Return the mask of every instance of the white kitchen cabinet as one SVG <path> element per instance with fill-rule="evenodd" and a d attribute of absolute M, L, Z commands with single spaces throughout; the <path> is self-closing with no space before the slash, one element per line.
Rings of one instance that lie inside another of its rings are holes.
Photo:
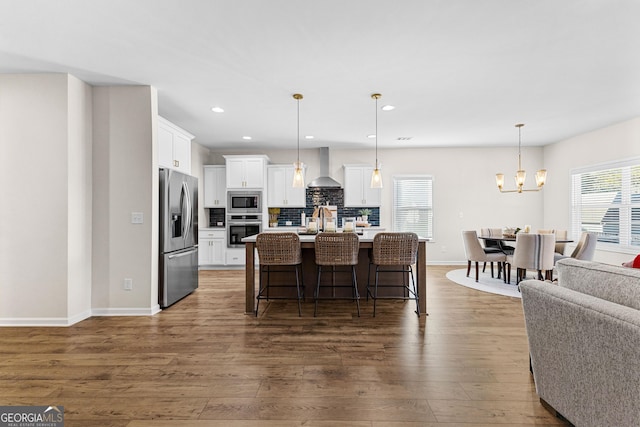
<path fill-rule="evenodd" d="M 371 177 L 374 167 L 366 165 L 344 165 L 344 207 L 376 207 L 381 205 L 381 188 L 370 188 Z"/>
<path fill-rule="evenodd" d="M 267 156 L 224 156 L 226 160 L 226 166 L 227 188 L 232 189 L 259 188 L 264 188 L 265 184 L 266 165 L 268 160 Z"/>
<path fill-rule="evenodd" d="M 269 165 L 267 168 L 267 207 L 305 207 L 306 203 L 306 192 L 305 188 L 295 188 L 292 186 L 295 167 L 286 165 Z"/>
<path fill-rule="evenodd" d="M 226 253 L 226 265 L 244 265 L 246 257 L 245 248 L 227 248 Z"/>
<path fill-rule="evenodd" d="M 162 117 L 158 116 L 158 160 L 159 166 L 176 170 L 187 174 L 191 174 L 191 141 L 194 137 L 193 135 L 170 122 Z"/>
<path fill-rule="evenodd" d="M 226 166 L 216 166 L 206 165 L 203 167 L 204 185 L 204 208 L 221 208 L 226 207 Z"/>
<path fill-rule="evenodd" d="M 225 265 L 225 252 L 226 246 L 225 229 L 219 230 L 199 230 L 199 242 L 198 251 L 199 265 Z"/>

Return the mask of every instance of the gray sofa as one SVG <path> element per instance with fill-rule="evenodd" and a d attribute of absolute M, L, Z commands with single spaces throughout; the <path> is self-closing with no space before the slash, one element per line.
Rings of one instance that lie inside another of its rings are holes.
<path fill-rule="evenodd" d="M 520 283 L 533 374 L 538 395 L 543 402 L 576 426 L 640 426 L 640 270 L 574 259 L 564 259 L 557 262 L 558 283 L 529 280 Z"/>

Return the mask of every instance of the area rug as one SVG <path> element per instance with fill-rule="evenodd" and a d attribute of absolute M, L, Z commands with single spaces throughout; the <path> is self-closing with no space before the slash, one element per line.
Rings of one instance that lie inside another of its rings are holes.
<path fill-rule="evenodd" d="M 457 284 L 470 288 L 485 292 L 518 298 L 522 298 L 515 283 L 515 275 L 512 271 L 512 284 L 505 284 L 502 279 L 492 278 L 488 266 L 485 273 L 480 272 L 478 283 L 475 280 L 475 269 L 472 267 L 469 277 L 466 277 L 466 268 L 462 269 L 454 270 L 449 271 L 446 275 L 447 278 Z"/>

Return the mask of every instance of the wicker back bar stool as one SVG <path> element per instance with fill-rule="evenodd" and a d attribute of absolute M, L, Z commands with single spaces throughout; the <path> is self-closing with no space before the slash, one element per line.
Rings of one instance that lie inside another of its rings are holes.
<path fill-rule="evenodd" d="M 336 233 L 324 232 L 317 235 L 315 239 L 315 261 L 317 265 L 317 284 L 314 296 L 315 301 L 314 318 L 317 314 L 318 300 L 323 299 L 320 295 L 322 270 L 327 267 L 331 267 L 332 277 L 331 286 L 333 292 L 336 288 L 347 287 L 352 287 L 352 294 L 351 298 L 346 298 L 355 300 L 357 307 L 358 316 L 360 316 L 359 295 L 357 287 L 356 271 L 355 267 L 358 263 L 359 241 L 357 234 L 353 233 Z M 347 271 L 351 271 L 351 285 L 336 285 L 335 280 L 336 267 L 350 267 Z M 325 299 L 336 299 L 334 292 L 331 297 Z"/>
<path fill-rule="evenodd" d="M 412 299 L 416 301 L 416 314 L 420 317 L 419 300 L 419 295 L 415 283 L 412 266 L 417 261 L 418 239 L 417 234 L 409 232 L 380 232 L 374 236 L 372 253 L 372 257 L 370 261 L 368 278 L 367 283 L 367 300 L 370 295 L 374 302 L 373 316 L 375 317 L 376 313 L 376 299 Z M 396 284 L 379 285 L 379 273 L 402 272 L 402 283 Z M 404 287 L 404 292 L 403 297 L 391 296 L 378 296 L 378 287 Z M 370 287 L 370 275 L 371 265 L 375 265 L 375 285 L 372 291 Z M 410 274 L 412 286 L 410 288 L 408 280 Z"/>
<path fill-rule="evenodd" d="M 259 291 L 258 293 L 255 314 L 257 317 L 259 302 L 262 299 L 295 299 L 288 296 L 269 296 L 269 290 L 272 287 L 296 287 L 299 317 L 301 315 L 301 302 L 303 298 L 304 287 L 302 277 L 302 257 L 300 240 L 296 233 L 288 232 L 268 232 L 258 234 L 256 241 L 256 246 L 260 263 L 259 270 Z M 291 284 L 286 284 L 270 285 L 270 272 L 295 272 L 295 285 Z M 266 272 L 266 284 L 263 280 L 263 276 Z M 293 268 L 283 268 L 287 266 L 292 266 Z"/>

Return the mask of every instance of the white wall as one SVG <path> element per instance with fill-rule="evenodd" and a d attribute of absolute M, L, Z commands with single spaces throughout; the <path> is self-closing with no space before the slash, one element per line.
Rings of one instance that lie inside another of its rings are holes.
<path fill-rule="evenodd" d="M 545 206 L 544 217 L 544 227 L 570 229 L 571 216 L 570 175 L 572 169 L 640 156 L 640 117 L 631 120 L 600 129 L 546 146 L 544 150 L 544 161 L 549 173 L 548 182 L 544 191 Z M 632 258 L 634 254 L 597 250 L 594 259 L 601 262 L 619 264 Z M 575 245 L 567 245 L 566 252 L 570 252 Z M 571 236 L 576 241 L 580 236 Z"/>
<path fill-rule="evenodd" d="M 0 324 L 37 324 L 64 325 L 89 315 L 91 255 L 89 248 L 91 224 L 91 180 L 87 177 L 91 174 L 90 103 L 90 90 L 87 85 L 65 74 L 0 75 L 0 177 L 2 200 L 0 211 Z"/>
<path fill-rule="evenodd" d="M 68 310 L 67 314 L 71 324 L 90 316 L 91 312 L 91 274 L 92 266 L 91 257 L 92 235 L 92 87 L 72 76 L 68 75 L 68 173 L 67 178 L 68 200 L 68 273 L 69 279 L 67 288 L 68 296 Z"/>
<path fill-rule="evenodd" d="M 157 92 L 151 87 L 145 86 L 94 87 L 93 120 L 94 125 L 93 178 L 94 198 L 93 269 L 92 280 L 93 284 L 92 307 L 97 314 L 150 314 L 158 310 L 158 175 L 156 129 L 157 123 Z M 144 224 L 131 224 L 131 212 L 143 212 Z M 133 289 L 129 291 L 123 289 L 124 278 L 133 279 Z"/>

